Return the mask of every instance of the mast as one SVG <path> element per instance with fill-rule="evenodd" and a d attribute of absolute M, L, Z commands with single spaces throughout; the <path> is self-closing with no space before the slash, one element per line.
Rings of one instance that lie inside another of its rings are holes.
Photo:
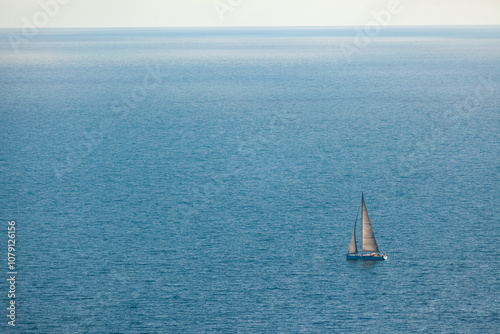
<path fill-rule="evenodd" d="M 362 211 L 361 224 L 361 255 L 363 255 L 363 222 L 364 214 L 363 216 L 364 210 L 363 212 L 364 204 L 364 195 L 362 191 L 361 213 Z"/>

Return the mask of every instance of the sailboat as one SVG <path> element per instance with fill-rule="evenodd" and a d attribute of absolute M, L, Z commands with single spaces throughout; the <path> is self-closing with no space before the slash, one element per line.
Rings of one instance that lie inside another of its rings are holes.
<path fill-rule="evenodd" d="M 361 232 L 361 253 L 358 252 L 356 241 L 356 229 L 357 217 L 355 224 L 350 243 L 347 255 L 346 254 L 347 260 L 381 261 L 386 260 L 388 255 L 379 253 L 379 249 L 373 232 L 364 200 L 363 192 L 362 195 L 362 214 L 361 223 L 362 227 Z"/>

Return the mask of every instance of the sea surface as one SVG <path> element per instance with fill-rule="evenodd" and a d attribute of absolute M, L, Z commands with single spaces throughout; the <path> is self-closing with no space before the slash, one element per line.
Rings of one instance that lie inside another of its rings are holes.
<path fill-rule="evenodd" d="M 27 37 L 17 30 L 0 30 L 0 207 L 2 251 L 0 278 L 0 332 L 44 333 L 496 333 L 500 327 L 500 135 L 500 27 L 394 27 L 368 37 L 351 28 L 159 29 L 45 29 Z M 388 261 L 374 263 L 348 262 L 345 257 L 363 193 L 380 250 L 388 255 Z M 16 220 L 16 328 L 7 325 L 7 220 Z"/>

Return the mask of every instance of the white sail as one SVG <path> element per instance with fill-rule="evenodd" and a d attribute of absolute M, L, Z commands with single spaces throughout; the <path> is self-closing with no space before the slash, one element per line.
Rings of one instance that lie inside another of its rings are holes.
<path fill-rule="evenodd" d="M 379 251 L 378 247 L 370 222 L 367 210 L 365 204 L 363 195 L 362 197 L 362 252 L 373 252 L 378 253 Z"/>
<path fill-rule="evenodd" d="M 356 254 L 358 253 L 357 249 L 356 238 L 355 231 L 356 233 L 356 223 L 353 231 L 351 240 L 348 251 L 348 254 Z"/>

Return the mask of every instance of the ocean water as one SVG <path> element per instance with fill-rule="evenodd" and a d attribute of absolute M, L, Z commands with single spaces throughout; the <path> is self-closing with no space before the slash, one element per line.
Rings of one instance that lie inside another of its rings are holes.
<path fill-rule="evenodd" d="M 500 327 L 499 196 L 500 154 L 500 31 L 498 27 L 389 28 L 361 41 L 352 28 L 266 29 L 188 29 L 42 30 L 13 49 L 8 38 L 20 31 L 1 30 L 0 43 L 0 177 L 0 215 L 7 245 L 7 220 L 16 219 L 16 328 L 7 325 L 7 257 L 0 281 L 2 310 L 1 332 L 38 333 L 439 333 L 495 333 Z M 388 261 L 373 263 L 347 262 L 345 256 L 363 191 L 380 250 L 388 255 Z"/>

